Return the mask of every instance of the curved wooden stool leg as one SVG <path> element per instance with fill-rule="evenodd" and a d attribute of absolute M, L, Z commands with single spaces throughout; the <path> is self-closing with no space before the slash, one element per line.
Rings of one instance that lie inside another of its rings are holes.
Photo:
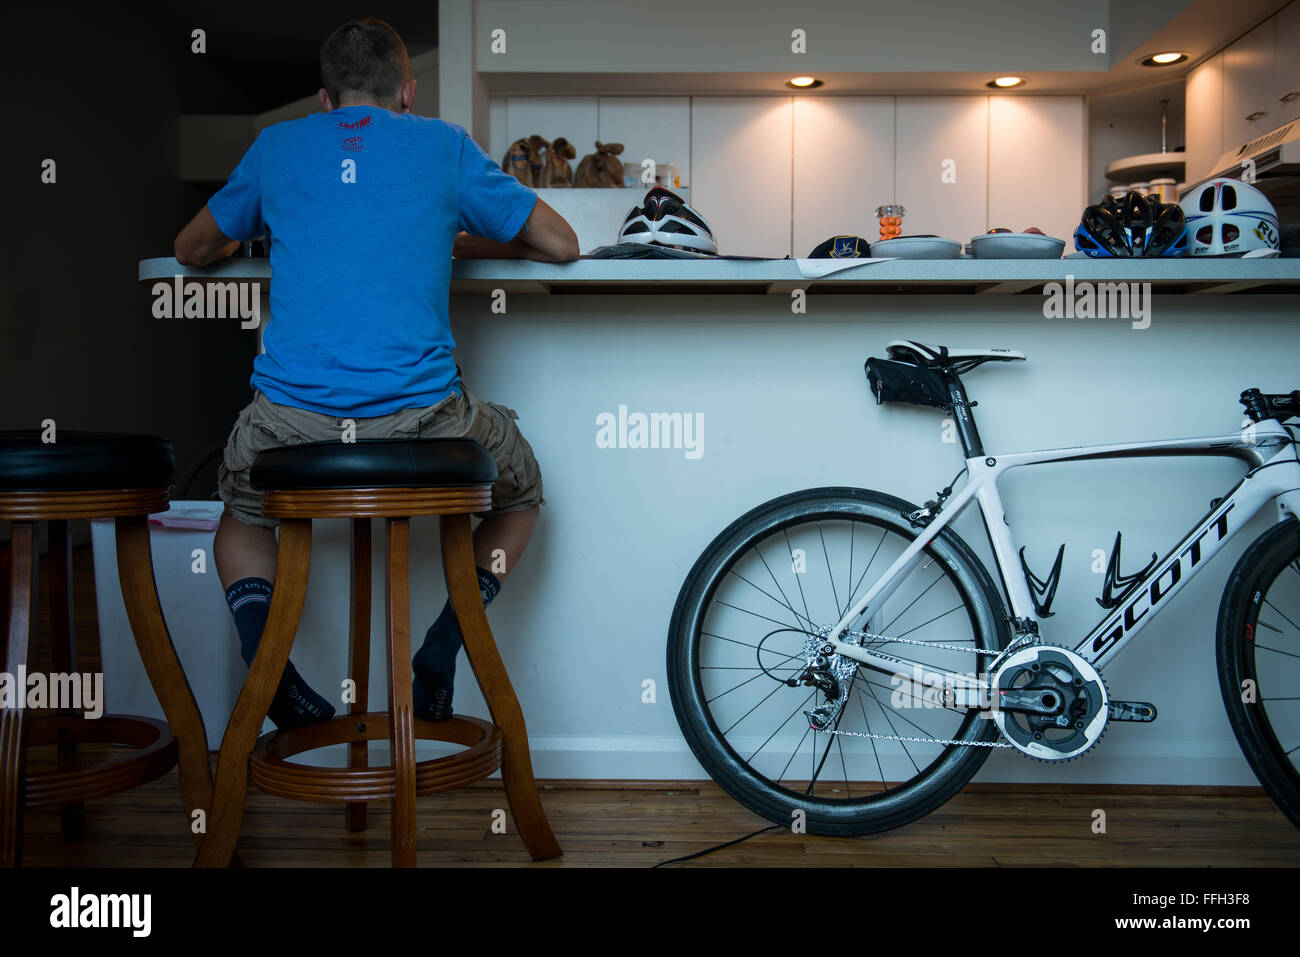
<path fill-rule="evenodd" d="M 368 707 L 368 686 L 370 655 L 371 581 L 372 538 L 371 518 L 352 518 L 350 629 L 350 675 L 355 687 L 355 699 L 350 708 L 350 713 L 354 715 L 367 713 Z M 358 832 L 366 828 L 367 806 L 366 802 L 353 802 L 346 805 L 346 823 L 349 831 Z M 368 763 L 368 741 L 362 740 L 349 744 L 349 768 L 365 768 Z"/>
<path fill-rule="evenodd" d="M 223 867 L 229 865 L 236 845 L 245 804 L 249 758 L 289 657 L 304 603 L 310 567 L 311 519 L 283 519 L 280 524 L 276 576 L 266 626 L 249 672 L 224 735 L 218 761 L 216 780 L 207 832 L 203 837 L 194 866 Z"/>
<path fill-rule="evenodd" d="M 508 800 L 523 842 L 534 860 L 543 860 L 559 856 L 563 853 L 549 826 L 534 779 L 526 729 L 522 712 L 488 625 L 476 577 L 469 515 L 443 515 L 442 522 L 442 559 L 450 597 L 464 640 L 465 650 L 494 722 L 503 729 L 504 757 L 501 771 Z"/>
<path fill-rule="evenodd" d="M 150 533 L 147 516 L 119 516 L 115 521 L 117 561 L 122 594 L 129 622 L 146 672 L 177 743 L 179 786 L 189 828 L 197 846 L 203 837 L 194 827 L 196 809 L 210 816 L 212 804 L 212 780 L 205 728 L 189 682 L 177 655 L 162 612 L 153 570 Z"/>
<path fill-rule="evenodd" d="M 6 672 L 15 676 L 26 662 L 37 603 L 37 540 L 35 523 L 14 522 L 11 531 L 11 568 L 7 602 L 9 610 L 4 660 Z M 0 707 L 0 866 L 15 867 L 21 862 L 25 761 L 25 707 Z M 14 687 L 14 694 L 25 694 L 26 688 Z"/>
<path fill-rule="evenodd" d="M 386 600 L 391 762 L 395 775 L 395 794 L 392 805 L 392 862 L 394 867 L 414 867 L 416 862 L 416 764 L 414 746 L 414 719 L 410 643 L 409 566 L 409 518 L 391 518 L 387 520 L 388 542 Z"/>
<path fill-rule="evenodd" d="M 77 662 L 72 583 L 72 554 L 69 544 L 67 520 L 53 520 L 48 523 L 49 535 L 48 570 L 48 595 L 51 629 L 52 669 L 55 673 L 74 674 L 77 670 Z M 85 808 L 83 802 L 60 806 L 61 829 L 64 840 L 77 840 L 85 835 Z M 64 743 L 57 746 L 57 767 L 60 772 L 74 770 L 79 767 L 79 749 L 77 743 Z M 74 711 L 62 711 L 61 714 L 74 715 Z"/>

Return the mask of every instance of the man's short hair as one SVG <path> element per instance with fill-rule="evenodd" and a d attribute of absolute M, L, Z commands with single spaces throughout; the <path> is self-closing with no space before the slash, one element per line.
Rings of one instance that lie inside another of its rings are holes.
<path fill-rule="evenodd" d="M 402 84 L 411 79 L 410 61 L 403 41 L 388 23 L 373 17 L 347 22 L 334 29 L 323 42 L 320 49 L 321 80 L 332 103 L 337 109 L 344 98 L 376 101 L 382 104 L 396 102 Z"/>

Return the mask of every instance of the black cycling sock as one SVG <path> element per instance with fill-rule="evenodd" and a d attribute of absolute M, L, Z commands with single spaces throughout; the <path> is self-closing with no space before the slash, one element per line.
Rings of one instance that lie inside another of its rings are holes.
<path fill-rule="evenodd" d="M 413 698 L 416 717 L 439 721 L 451 717 L 456 657 L 464 640 L 449 599 L 439 616 L 427 631 L 424 642 L 413 658 Z M 500 581 L 488 570 L 476 568 L 481 600 L 486 608 L 500 591 Z"/>
<path fill-rule="evenodd" d="M 268 580 L 250 576 L 235 583 L 226 591 L 226 599 L 234 617 L 240 640 L 241 655 L 246 665 L 251 665 L 262 636 L 269 610 L 272 585 Z M 303 681 L 293 664 L 288 662 L 267 715 L 279 729 L 286 730 L 326 720 L 334 716 L 334 708 Z"/>

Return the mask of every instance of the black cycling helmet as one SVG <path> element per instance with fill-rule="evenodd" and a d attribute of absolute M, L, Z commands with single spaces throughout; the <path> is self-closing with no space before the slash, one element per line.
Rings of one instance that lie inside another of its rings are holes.
<path fill-rule="evenodd" d="M 619 231 L 618 242 L 631 242 L 680 248 L 711 254 L 717 254 L 716 241 L 706 221 L 677 194 L 663 187 L 655 187 L 646 193 L 641 206 L 635 207 L 628 213 Z"/>
<path fill-rule="evenodd" d="M 1108 195 L 1098 204 L 1088 206 L 1084 211 L 1081 222 L 1075 233 L 1075 244 L 1077 249 L 1092 257 L 1180 257 L 1186 253 L 1188 246 L 1183 210 L 1178 204 L 1165 204 L 1132 190 L 1120 201 Z"/>

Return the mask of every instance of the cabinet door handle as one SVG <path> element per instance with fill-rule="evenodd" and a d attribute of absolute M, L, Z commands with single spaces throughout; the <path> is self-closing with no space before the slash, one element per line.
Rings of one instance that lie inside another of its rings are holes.
<path fill-rule="evenodd" d="M 1248 121 L 1253 121 L 1257 120 L 1266 115 L 1266 111 L 1256 111 L 1244 117 Z"/>
<path fill-rule="evenodd" d="M 1290 103 L 1298 97 L 1300 97 L 1300 90 L 1293 90 L 1283 95 L 1279 98 L 1281 102 Z"/>

